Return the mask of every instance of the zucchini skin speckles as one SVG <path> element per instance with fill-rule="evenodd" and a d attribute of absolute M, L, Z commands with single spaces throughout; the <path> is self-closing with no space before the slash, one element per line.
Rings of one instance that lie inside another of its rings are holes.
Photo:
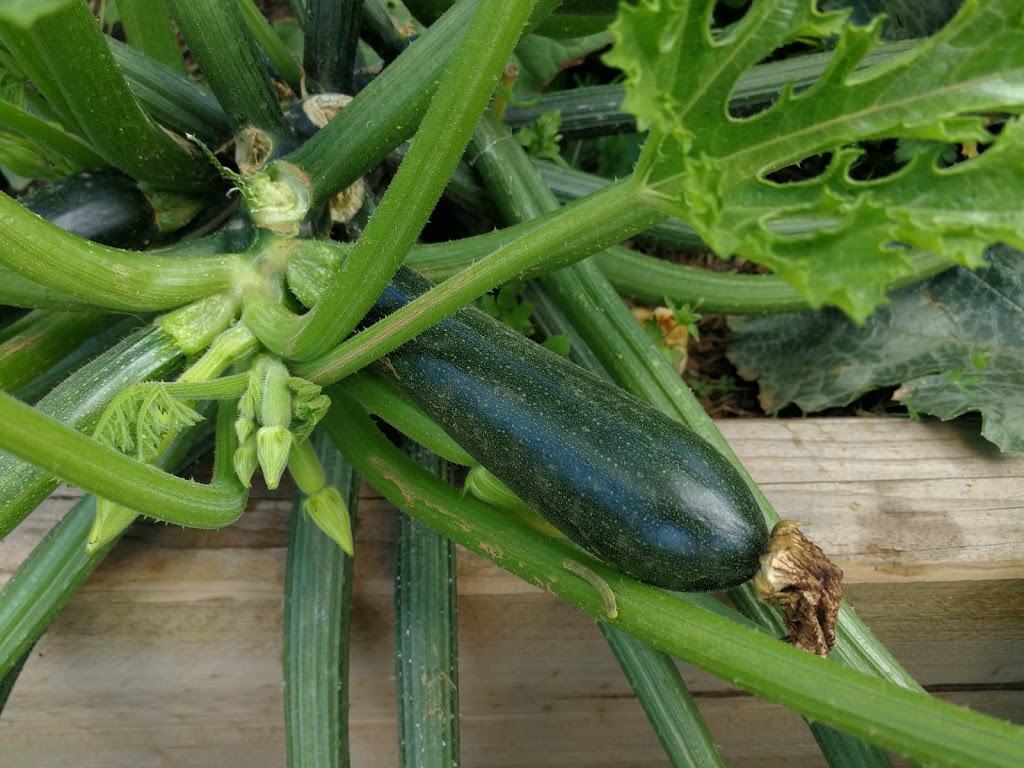
<path fill-rule="evenodd" d="M 652 585 L 679 591 L 707 591 L 731 588 L 753 577 L 769 534 L 756 501 L 734 467 L 702 438 L 644 403 L 530 341 L 479 311 L 466 308 L 394 351 L 376 365 L 474 457 L 570 539 L 616 569 Z M 389 314 L 429 287 L 429 282 L 404 268 L 378 301 L 368 321 Z"/>

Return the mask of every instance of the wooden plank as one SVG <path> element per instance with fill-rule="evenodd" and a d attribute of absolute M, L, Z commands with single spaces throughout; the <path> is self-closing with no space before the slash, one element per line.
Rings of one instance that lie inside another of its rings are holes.
<path fill-rule="evenodd" d="M 200 766 L 282 765 L 280 606 L 289 500 L 272 495 L 257 499 L 239 523 L 224 531 L 200 532 L 149 524 L 136 527 L 71 603 L 36 648 L 0 721 L 0 763 L 13 765 Z M 868 623 L 919 680 L 984 711 L 1024 723 L 1024 650 L 1024 538 L 1021 525 L 1024 458 L 998 456 L 961 426 L 853 419 L 842 421 L 738 421 L 722 423 L 723 431 L 783 515 L 814 523 L 808 530 L 847 570 L 848 596 Z M 665 760 L 622 674 L 590 619 L 467 552 L 459 552 L 460 680 L 464 766 L 662 766 Z M 365 490 L 358 529 L 352 648 L 352 729 L 355 766 L 395 765 L 391 582 L 395 510 Z M 797 717 L 683 665 L 682 670 L 731 766 L 820 765 L 813 742 Z M 0 580 L 4 578 L 74 499 L 62 491 L 0 545 Z"/>

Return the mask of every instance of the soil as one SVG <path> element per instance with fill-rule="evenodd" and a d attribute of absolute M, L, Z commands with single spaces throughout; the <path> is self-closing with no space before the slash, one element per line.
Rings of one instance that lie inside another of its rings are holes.
<path fill-rule="evenodd" d="M 774 414 L 767 414 L 758 401 L 758 383 L 741 378 L 726 354 L 731 332 L 725 315 L 707 313 L 697 323 L 699 339 L 690 337 L 687 348 L 687 359 L 683 378 L 692 389 L 707 412 L 714 418 L 755 418 L 770 415 L 793 418 L 809 415 L 835 417 L 906 413 L 905 407 L 892 399 L 892 389 L 869 393 L 845 407 L 828 409 L 814 414 L 806 414 L 795 406 L 789 406 Z M 767 271 L 758 265 L 741 259 L 723 260 L 709 253 L 685 251 L 663 247 L 632 244 L 637 250 L 665 260 L 716 271 L 752 274 Z"/>

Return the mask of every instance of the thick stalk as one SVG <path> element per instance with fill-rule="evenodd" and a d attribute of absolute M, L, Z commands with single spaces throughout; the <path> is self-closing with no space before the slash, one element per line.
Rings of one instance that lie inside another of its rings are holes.
<path fill-rule="evenodd" d="M 351 94 L 353 90 L 353 68 L 359 37 L 363 0 L 307 0 L 305 7 L 304 69 L 306 73 L 327 92 Z"/>
<path fill-rule="evenodd" d="M 191 133 L 210 146 L 217 146 L 231 135 L 231 127 L 222 107 L 208 91 L 199 87 L 196 82 L 145 56 L 123 43 L 108 37 L 110 49 L 130 88 L 145 110 L 159 123 L 180 134 Z"/>
<path fill-rule="evenodd" d="M 310 188 L 310 208 L 315 209 L 323 205 L 335 194 L 347 187 L 385 157 L 387 153 L 415 132 L 427 109 L 477 6 L 477 0 L 461 0 L 376 78 L 328 125 L 284 160 Z M 547 16 L 561 0 L 538 0 L 529 18 L 531 27 Z"/>
<path fill-rule="evenodd" d="M 348 686 L 349 640 L 353 560 L 302 511 L 303 494 L 296 494 L 290 525 L 285 582 L 284 617 L 284 685 L 287 768 L 346 768 L 349 764 L 348 716 L 349 696 Z M 326 436 L 318 431 L 312 439 L 324 469 L 326 482 L 340 489 L 352 516 L 357 512 L 359 478 Z"/>
<path fill-rule="evenodd" d="M 168 256 L 161 257 L 111 248 L 83 240 L 48 223 L 6 195 L 0 195 L 0 262 L 38 284 L 52 288 L 98 306 L 133 311 L 172 308 L 235 286 L 240 263 L 236 256 L 222 256 L 199 258 Z"/>
<path fill-rule="evenodd" d="M 246 321 L 265 345 L 273 351 L 299 360 L 324 354 L 345 337 L 368 310 L 402 262 L 436 204 L 464 148 L 525 25 L 533 0 L 483 0 L 422 122 L 413 145 L 335 281 L 307 315 L 292 318 L 280 311 L 280 305 L 260 302 L 246 310 Z"/>
<path fill-rule="evenodd" d="M 399 733 L 399 761 L 402 768 L 456 768 L 459 764 L 458 634 L 455 551 L 451 541 L 414 518 L 402 514 L 400 518 L 395 580 L 395 667 Z M 416 464 L 449 483 L 454 473 L 445 461 L 414 443 L 407 442 L 404 451 Z"/>
<path fill-rule="evenodd" d="M 4 264 L 0 262 L 0 305 L 33 309 L 67 310 L 72 311 L 93 311 L 99 309 L 94 305 L 80 298 L 41 285 L 7 268 Z"/>
<path fill-rule="evenodd" d="M 717 272 L 673 263 L 654 258 L 623 247 L 612 247 L 595 256 L 594 264 L 620 295 L 643 303 L 662 304 L 667 300 L 677 305 L 689 304 L 706 312 L 739 315 L 798 311 L 811 309 L 810 304 L 792 285 L 776 275 L 753 275 Z M 913 272 L 889 284 L 889 290 L 919 281 L 952 267 L 949 260 L 937 254 L 917 251 L 907 256 Z"/>
<path fill-rule="evenodd" d="M 72 114 L 81 133 L 108 162 L 141 181 L 160 187 L 179 191 L 201 190 L 209 184 L 213 174 L 205 159 L 178 143 L 147 117 L 132 94 L 109 50 L 106 39 L 85 2 L 65 3 L 56 11 L 41 17 L 26 34 L 10 34 L 10 24 L 0 25 L 0 34 L 6 42 L 16 40 L 18 58 L 37 62 L 50 76 L 34 84 L 66 115 Z"/>
<path fill-rule="evenodd" d="M 250 33 L 259 47 L 268 58 L 280 77 L 297 96 L 302 94 L 303 71 L 267 19 L 252 0 L 235 0 Z"/>
<path fill-rule="evenodd" d="M 265 132 L 276 142 L 290 140 L 291 131 L 282 114 L 272 85 L 260 58 L 259 52 L 235 0 L 209 0 L 199 3 L 189 0 L 167 0 L 168 6 L 206 79 L 226 114 L 236 136 L 245 128 L 254 127 Z"/>
<path fill-rule="evenodd" d="M 45 415 L 5 394 L 0 393 L 0 447 L 12 455 L 46 470 L 59 478 L 104 498 L 159 520 L 193 528 L 219 528 L 234 522 L 244 510 L 247 494 L 236 476 L 230 459 L 234 451 L 234 403 L 222 404 L 218 421 L 216 460 L 211 484 L 205 485 L 175 477 L 152 466 L 136 461 Z"/>
<path fill-rule="evenodd" d="M 565 560 L 582 562 L 615 596 L 617 611 L 614 625 L 653 647 L 722 678 L 739 687 L 883 747 L 933 765 L 1016 768 L 1024 759 L 1024 729 L 823 660 L 660 590 L 622 576 L 570 546 L 538 532 L 471 498 L 420 468 L 401 454 L 343 392 L 331 391 L 334 404 L 324 423 L 337 445 L 374 488 L 400 508 L 451 539 L 600 620 L 609 621 L 603 597 L 589 581 L 565 570 Z"/>
<path fill-rule="evenodd" d="M 523 237 L 504 246 L 397 311 L 357 334 L 326 355 L 296 366 L 297 374 L 318 383 L 331 383 L 387 353 L 497 285 L 529 271 L 532 266 L 543 260 L 560 244 L 570 240 L 581 245 L 567 256 L 575 262 L 612 243 L 618 242 L 660 216 L 636 207 L 634 185 L 628 179 L 605 188 L 604 194 L 584 199 L 555 213 Z M 610 220 L 625 223 L 621 229 L 609 230 L 603 226 Z"/>
<path fill-rule="evenodd" d="M 171 24 L 168 10 L 163 0 L 118 0 L 117 9 L 128 44 L 146 55 L 153 60 L 173 69 L 182 75 L 188 75 L 175 30 Z"/>
<path fill-rule="evenodd" d="M 720 753 L 677 668 L 671 658 L 605 622 L 600 622 L 599 626 L 637 696 L 673 767 L 708 768 L 725 767 Z"/>

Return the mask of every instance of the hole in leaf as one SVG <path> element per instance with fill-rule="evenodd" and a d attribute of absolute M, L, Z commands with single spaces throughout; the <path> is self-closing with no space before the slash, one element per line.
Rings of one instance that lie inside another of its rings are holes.
<path fill-rule="evenodd" d="M 736 25 L 745 15 L 750 5 L 749 0 L 718 0 L 712 13 L 710 21 L 710 32 L 713 39 L 722 39 L 729 36 Z"/>
<path fill-rule="evenodd" d="M 986 130 L 992 137 L 992 141 L 981 142 L 967 141 L 957 144 L 934 141 L 910 139 L 895 139 L 894 158 L 900 163 L 900 167 L 910 161 L 917 153 L 926 152 L 934 154 L 935 166 L 939 169 L 945 169 L 974 159 L 985 153 L 993 144 L 996 138 L 1002 131 L 1005 124 L 1001 118 L 992 120 L 985 126 Z"/>
<path fill-rule="evenodd" d="M 871 181 L 895 174 L 909 162 L 911 155 L 901 152 L 899 140 L 893 139 L 865 142 L 859 145 L 865 152 L 853 163 L 848 172 L 849 178 L 855 181 Z"/>
<path fill-rule="evenodd" d="M 806 181 L 820 176 L 828 167 L 832 159 L 832 152 L 810 156 L 798 162 L 764 175 L 765 180 L 780 184 L 785 184 Z"/>

